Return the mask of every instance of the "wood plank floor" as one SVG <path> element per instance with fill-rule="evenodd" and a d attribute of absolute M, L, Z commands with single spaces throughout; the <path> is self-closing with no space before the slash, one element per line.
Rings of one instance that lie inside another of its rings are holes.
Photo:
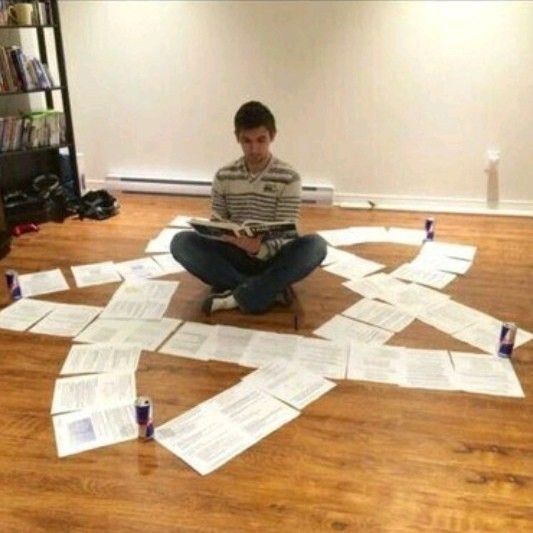
<path fill-rule="evenodd" d="M 71 340 L 0 330 L 0 389 L 2 393 L 0 443 L 0 531 L 188 531 L 345 531 L 533 531 L 533 342 L 515 350 L 514 365 L 526 394 L 525 400 L 452 392 L 425 391 L 361 382 L 343 381 L 331 392 L 305 409 L 304 414 L 205 478 L 156 443 L 129 442 L 58 460 L 49 413 L 54 382 L 70 346 Z M 16 238 L 11 253 L 0 262 L 0 271 L 12 267 L 22 273 L 61 267 L 71 287 L 75 287 L 69 268 L 73 264 L 141 257 L 147 242 L 177 214 L 208 215 L 208 200 L 123 194 L 121 215 L 105 222 L 68 220 L 63 224 L 44 224 L 40 232 Z M 440 240 L 476 245 L 479 249 L 472 269 L 444 290 L 458 301 L 532 330 L 533 219 L 441 214 L 436 218 L 436 234 Z M 231 364 L 195 361 L 147 352 L 142 358 L 137 374 L 138 392 L 154 397 L 156 426 L 236 383 L 248 370 Z M 245 316 L 234 310 L 203 318 L 199 306 L 208 289 L 186 273 L 165 277 L 182 281 L 167 316 L 283 332 L 292 332 L 292 315 L 281 306 L 262 316 Z M 341 279 L 320 269 L 295 287 L 303 310 L 299 332 L 305 335 L 360 298 L 340 285 Z M 350 211 L 337 208 L 305 208 L 301 226 L 304 232 L 353 225 L 381 225 L 422 228 L 425 213 Z M 418 321 L 392 339 L 392 345 L 477 351 Z M 415 256 L 415 247 L 385 244 L 367 244 L 354 247 L 360 255 L 394 267 Z M 42 296 L 46 300 L 104 305 L 117 287 L 116 283 Z M 6 288 L 1 285 L 0 305 L 9 304 Z"/>

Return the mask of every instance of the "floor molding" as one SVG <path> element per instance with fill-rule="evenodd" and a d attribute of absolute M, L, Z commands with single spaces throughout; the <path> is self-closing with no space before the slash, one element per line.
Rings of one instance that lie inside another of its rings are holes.
<path fill-rule="evenodd" d="M 493 205 L 488 205 L 487 200 L 443 197 L 425 197 L 363 194 L 341 193 L 334 193 L 334 205 L 348 209 L 368 209 L 425 212 L 429 214 L 434 213 L 472 214 L 502 216 L 512 216 L 533 217 L 533 202 L 527 201 L 501 201 Z M 88 179 L 86 183 L 89 189 L 109 188 L 109 183 L 104 179 Z M 141 187 L 138 192 L 150 192 Z"/>
<path fill-rule="evenodd" d="M 429 214 L 438 212 L 443 213 L 470 214 L 505 216 L 518 216 L 533 217 L 533 202 L 523 201 L 502 201 L 490 204 L 486 201 L 477 199 L 420 197 L 367 195 L 344 193 L 336 193 L 334 203 L 342 208 L 357 209 L 395 210 L 425 212 Z"/>

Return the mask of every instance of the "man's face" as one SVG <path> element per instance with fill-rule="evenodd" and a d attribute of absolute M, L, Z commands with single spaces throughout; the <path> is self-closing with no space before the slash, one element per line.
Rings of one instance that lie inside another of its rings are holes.
<path fill-rule="evenodd" d="M 240 130 L 236 136 L 238 141 L 242 148 L 245 158 L 246 163 L 251 166 L 256 167 L 266 164 L 270 156 L 270 152 L 269 147 L 274 138 L 265 126 L 261 126 L 256 128 L 244 130 Z"/>

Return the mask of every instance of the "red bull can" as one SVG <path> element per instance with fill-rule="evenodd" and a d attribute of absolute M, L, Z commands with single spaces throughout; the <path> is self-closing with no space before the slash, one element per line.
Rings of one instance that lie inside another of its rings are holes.
<path fill-rule="evenodd" d="M 498 356 L 504 358 L 511 358 L 512 353 L 516 336 L 517 328 L 516 324 L 512 323 L 503 323 L 500 334 L 498 349 Z"/>
<path fill-rule="evenodd" d="M 136 399 L 135 404 L 136 421 L 137 421 L 139 431 L 138 434 L 138 438 L 145 441 L 153 439 L 154 435 L 153 416 L 153 404 L 151 399 L 145 396 L 141 396 Z"/>
<path fill-rule="evenodd" d="M 22 294 L 18 276 L 18 273 L 14 270 L 6 270 L 5 274 L 7 286 L 12 300 L 14 301 L 18 300 L 22 298 Z"/>
<path fill-rule="evenodd" d="M 425 240 L 428 241 L 432 241 L 434 238 L 434 232 L 435 222 L 433 217 L 430 217 L 426 219 L 425 224 L 425 229 L 426 235 Z"/>

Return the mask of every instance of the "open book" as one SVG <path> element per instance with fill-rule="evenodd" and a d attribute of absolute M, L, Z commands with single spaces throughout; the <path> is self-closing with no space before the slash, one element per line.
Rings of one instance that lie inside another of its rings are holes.
<path fill-rule="evenodd" d="M 227 221 L 214 221 L 206 219 L 200 219 L 194 218 L 189 221 L 189 225 L 204 236 L 216 238 L 220 238 L 226 235 L 238 237 L 243 236 L 254 237 L 260 235 L 265 239 L 282 237 L 288 234 L 297 232 L 296 223 L 288 221 L 265 222 L 249 220 L 239 224 Z"/>

